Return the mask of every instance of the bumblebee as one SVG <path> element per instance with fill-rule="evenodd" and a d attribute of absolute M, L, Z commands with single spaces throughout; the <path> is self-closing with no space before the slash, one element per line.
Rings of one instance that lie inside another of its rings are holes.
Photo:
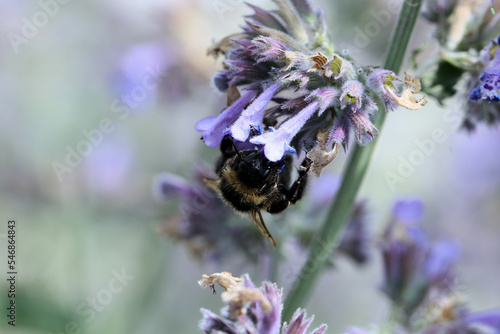
<path fill-rule="evenodd" d="M 215 191 L 222 199 L 238 213 L 249 215 L 264 236 L 276 247 L 275 241 L 268 230 L 261 214 L 261 209 L 273 214 L 280 213 L 290 205 L 295 203 L 302 197 L 306 184 L 311 162 L 307 157 L 299 169 L 297 178 L 290 186 L 293 168 L 292 155 L 286 155 L 283 159 L 273 163 L 265 157 L 263 150 L 250 149 L 238 150 L 231 137 L 226 136 L 221 143 L 221 156 L 217 162 L 215 168 L 219 178 L 215 179 L 204 178 L 203 182 L 211 189 Z"/>

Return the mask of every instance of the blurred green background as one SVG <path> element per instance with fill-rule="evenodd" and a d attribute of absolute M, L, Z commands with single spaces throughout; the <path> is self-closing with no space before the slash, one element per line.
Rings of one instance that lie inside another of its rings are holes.
<path fill-rule="evenodd" d="M 226 265 L 199 262 L 181 245 L 157 233 L 158 225 L 165 214 L 165 204 L 154 200 L 152 182 L 158 173 L 169 172 L 185 176 L 200 159 L 213 163 L 218 151 L 204 146 L 194 128 L 196 120 L 218 112 L 224 105 L 224 97 L 213 89 L 209 80 L 221 64 L 205 54 L 212 41 L 238 30 L 244 16 L 252 12 L 242 1 L 227 0 L 65 1 L 3 1 L 0 12 L 0 29 L 4 37 L 0 45 L 0 95 L 2 110 L 0 114 L 0 275 L 1 333 L 196 333 L 200 306 L 216 311 L 223 305 L 219 297 L 199 288 L 196 281 L 205 273 L 228 271 L 241 276 L 239 258 Z M 374 158 L 359 196 L 369 200 L 371 230 L 377 235 L 388 218 L 392 202 L 400 196 L 420 196 L 426 204 L 425 228 L 433 238 L 451 238 L 462 244 L 459 287 L 474 311 L 500 307 L 500 204 L 500 135 L 497 129 L 480 128 L 473 136 L 457 131 L 460 103 L 451 100 L 443 109 L 432 102 L 420 111 L 397 110 L 390 115 L 381 133 Z M 305 308 L 316 316 L 314 324 L 328 323 L 330 333 L 340 333 L 348 325 L 369 326 L 384 318 L 389 309 L 383 295 L 377 290 L 382 278 L 380 259 L 375 255 L 372 262 L 360 269 L 344 258 L 337 261 L 335 270 L 326 271 Z M 317 0 L 313 4 L 325 7 L 336 44 L 349 49 L 364 64 L 382 65 L 395 15 L 362 47 L 352 43 L 374 18 L 371 12 L 386 9 L 389 2 L 352 0 L 335 4 Z M 7 220 L 17 221 L 17 327 L 7 326 Z M 436 52 L 430 37 L 432 28 L 420 21 L 411 43 L 414 47 L 429 41 L 428 53 Z M 388 172 L 397 174 L 403 160 L 418 161 L 413 170 L 391 186 L 387 179 Z M 340 174 L 346 158 L 342 155 L 329 169 Z M 436 130 L 442 139 L 423 150 L 419 143 L 431 141 Z M 273 7 L 272 1 L 251 1 L 265 8 Z M 299 265 L 279 270 L 298 270 Z"/>

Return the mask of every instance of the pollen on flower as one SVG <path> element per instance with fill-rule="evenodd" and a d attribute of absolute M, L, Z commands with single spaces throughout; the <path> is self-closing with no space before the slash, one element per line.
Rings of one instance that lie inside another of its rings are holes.
<path fill-rule="evenodd" d="M 222 287 L 227 291 L 229 290 L 236 289 L 242 286 L 242 279 L 238 277 L 233 277 L 230 272 L 223 272 L 219 273 L 215 273 L 209 276 L 205 274 L 202 275 L 202 279 L 198 281 L 198 283 L 202 289 L 208 286 L 212 288 L 215 284 L 219 284 Z"/>
<path fill-rule="evenodd" d="M 260 302 L 262 308 L 265 312 L 269 312 L 273 309 L 271 303 L 269 300 L 260 290 L 250 287 L 245 286 L 242 278 L 237 277 L 233 277 L 231 273 L 227 272 L 223 272 L 210 275 L 203 274 L 202 279 L 197 282 L 202 288 L 209 287 L 215 292 L 214 285 L 218 284 L 226 290 L 221 295 L 222 301 L 230 306 L 231 318 L 235 318 L 246 313 L 246 307 L 251 303 L 255 301 Z"/>

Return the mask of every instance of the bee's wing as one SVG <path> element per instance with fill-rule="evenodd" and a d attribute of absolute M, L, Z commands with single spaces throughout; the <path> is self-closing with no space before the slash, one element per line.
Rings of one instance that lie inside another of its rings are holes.
<path fill-rule="evenodd" d="M 275 246 L 276 246 L 275 240 L 273 238 L 267 228 L 264 221 L 262 216 L 260 210 L 256 209 L 254 209 L 250 211 L 252 220 L 256 225 L 262 234 L 268 238 L 271 243 Z"/>

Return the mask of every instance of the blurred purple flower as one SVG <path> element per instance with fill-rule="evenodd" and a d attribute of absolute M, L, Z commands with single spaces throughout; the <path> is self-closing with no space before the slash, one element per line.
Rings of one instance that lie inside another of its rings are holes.
<path fill-rule="evenodd" d="M 84 166 L 84 170 L 87 181 L 87 185 L 101 192 L 110 193 L 114 193 L 122 190 L 124 186 L 128 183 L 127 178 L 130 174 L 134 158 L 132 150 L 129 146 L 123 143 L 113 142 L 106 142 L 94 147 L 92 153 L 85 159 Z"/>
<path fill-rule="evenodd" d="M 121 58 L 116 76 L 115 82 L 121 101 L 127 105 L 132 110 L 139 110 L 144 109 L 152 105 L 156 100 L 158 93 L 157 85 L 162 81 L 161 76 L 165 74 L 174 64 L 178 63 L 177 55 L 160 42 L 150 42 L 136 45 L 125 51 Z"/>
<path fill-rule="evenodd" d="M 432 292 L 447 292 L 452 285 L 454 278 L 453 268 L 459 254 L 457 244 L 447 241 L 442 241 L 432 244 L 428 242 L 425 236 L 416 223 L 422 211 L 421 203 L 415 200 L 397 202 L 394 207 L 392 219 L 385 231 L 380 246 L 384 263 L 384 281 L 382 289 L 393 302 L 404 310 L 407 316 L 411 315 Z"/>
<path fill-rule="evenodd" d="M 175 213 L 168 216 L 160 227 L 160 232 L 184 243 L 195 257 L 217 261 L 239 253 L 245 256 L 251 261 L 258 261 L 262 255 L 258 253 L 264 242 L 250 224 L 234 224 L 235 215 L 231 209 L 218 199 L 216 194 L 206 187 L 201 179 L 215 177 L 209 166 L 198 164 L 198 168 L 192 176 L 190 181 L 175 175 L 167 173 L 158 175 L 154 183 L 154 192 L 157 199 L 176 206 Z"/>
<path fill-rule="evenodd" d="M 422 331 L 421 334 L 496 334 L 500 333 L 500 310 L 494 310 L 492 311 L 467 314 L 459 319 L 445 323 L 442 323 L 431 326 Z"/>

